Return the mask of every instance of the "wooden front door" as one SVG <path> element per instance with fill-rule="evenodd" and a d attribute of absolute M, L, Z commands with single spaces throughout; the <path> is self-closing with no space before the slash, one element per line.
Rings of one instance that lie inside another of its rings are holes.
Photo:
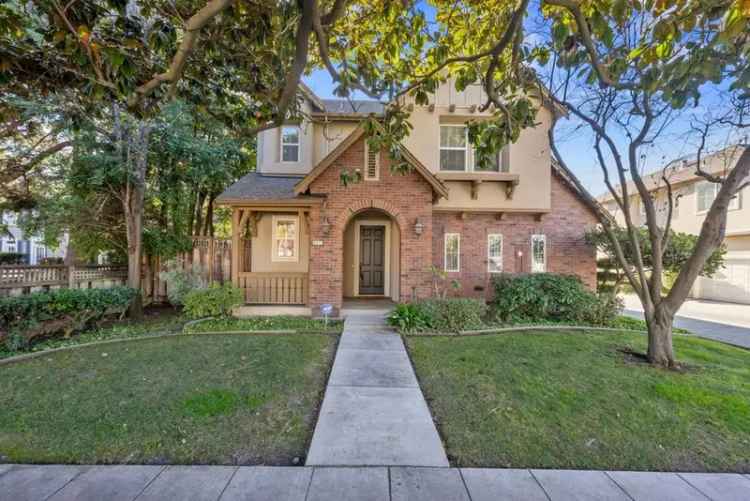
<path fill-rule="evenodd" d="M 363 226 L 360 227 L 359 278 L 359 294 L 368 295 L 384 295 L 385 273 L 385 226 Z"/>

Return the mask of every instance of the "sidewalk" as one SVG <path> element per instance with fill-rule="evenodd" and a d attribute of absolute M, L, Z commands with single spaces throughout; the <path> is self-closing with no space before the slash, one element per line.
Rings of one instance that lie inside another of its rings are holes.
<path fill-rule="evenodd" d="M 258 501 L 433 501 L 441 500 L 470 501 L 510 500 L 541 501 L 595 500 L 676 501 L 739 501 L 750 499 L 750 477 L 737 474 L 615 472 L 560 470 L 422 468 L 406 467 L 337 468 L 321 467 L 135 466 L 60 466 L 0 465 L 0 500 L 5 501 L 146 501 L 150 500 L 209 501 L 253 500 Z"/>
<path fill-rule="evenodd" d="M 313 466 L 384 466 L 397 465 L 420 466 L 448 466 L 448 461 L 440 439 L 401 338 L 387 327 L 382 312 L 369 312 L 361 311 L 347 316 L 306 463 Z"/>
<path fill-rule="evenodd" d="M 730 303 L 723 303 L 700 300 L 687 300 L 676 315 L 674 325 L 677 327 L 687 329 L 698 336 L 723 342 L 750 349 L 750 305 L 745 305 Z M 639 299 L 633 294 L 623 295 L 625 306 L 624 314 L 638 318 L 643 318 L 643 310 Z"/>

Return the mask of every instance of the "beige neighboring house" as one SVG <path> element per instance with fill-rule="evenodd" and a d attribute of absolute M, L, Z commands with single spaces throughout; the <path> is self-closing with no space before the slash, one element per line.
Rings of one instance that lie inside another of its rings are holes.
<path fill-rule="evenodd" d="M 460 295 L 482 297 L 491 294 L 491 278 L 498 273 L 553 272 L 576 274 L 590 287 L 596 287 L 595 250 L 585 242 L 584 231 L 596 224 L 595 216 L 576 187 L 571 173 L 552 162 L 548 134 L 555 109 L 540 108 L 535 126 L 527 129 L 489 165 L 478 166 L 465 123 L 488 118 L 492 113 L 479 111 L 487 99 L 479 84 L 457 93 L 451 81 L 439 88 L 426 106 L 406 101 L 413 129 L 396 153 L 410 165 L 410 171 L 402 175 L 391 171 L 389 153 L 370 149 L 361 123 L 369 116 L 382 117 L 385 105 L 379 102 L 319 99 L 309 88 L 302 88 L 304 118 L 258 134 L 256 170 L 227 189 L 217 201 L 233 209 L 233 282 L 244 290 L 247 304 L 304 305 L 316 315 L 324 304 L 339 310 L 347 298 L 376 298 L 400 301 L 431 296 L 433 289 L 432 265 L 461 284 Z M 362 181 L 344 186 L 341 173 L 360 171 Z"/>
<path fill-rule="evenodd" d="M 725 266 L 713 278 L 699 277 L 692 292 L 694 298 L 750 304 L 750 187 L 745 187 L 731 202 L 727 217 Z M 705 215 L 717 193 L 718 185 L 707 181 L 695 173 L 695 160 L 679 159 L 668 164 L 665 168 L 643 178 L 656 203 L 657 216 L 665 221 L 668 208 L 666 185 L 662 179 L 662 171 L 666 172 L 667 178 L 672 187 L 675 199 L 672 226 L 675 231 L 699 235 Z M 742 162 L 750 162 L 750 145 L 737 144 L 706 156 L 702 159 L 702 169 L 712 174 L 724 175 Z M 628 186 L 629 194 L 636 193 L 631 199 L 631 217 L 636 224 L 645 224 L 645 212 L 635 187 L 631 182 Z M 618 222 L 624 223 L 624 216 L 609 192 L 599 197 L 599 201 L 615 216 Z"/>

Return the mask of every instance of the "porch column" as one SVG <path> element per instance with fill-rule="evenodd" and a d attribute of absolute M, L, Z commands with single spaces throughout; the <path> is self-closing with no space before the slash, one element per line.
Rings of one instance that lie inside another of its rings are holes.
<path fill-rule="evenodd" d="M 241 250 L 240 233 L 240 210 L 233 206 L 232 217 L 232 241 L 231 264 L 231 277 L 232 283 L 235 287 L 239 287 L 239 279 L 240 257 Z"/>

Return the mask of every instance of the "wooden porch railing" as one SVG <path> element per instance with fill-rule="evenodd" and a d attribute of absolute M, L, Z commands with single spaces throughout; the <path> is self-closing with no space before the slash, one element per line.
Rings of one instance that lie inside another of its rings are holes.
<path fill-rule="evenodd" d="M 247 304 L 275 304 L 298 305 L 306 304 L 308 296 L 308 273 L 243 272 L 239 274 L 239 287 L 243 289 L 245 294 L 245 300 Z"/>
<path fill-rule="evenodd" d="M 101 265 L 72 266 L 60 265 L 1 265 L 0 270 L 0 289 L 9 289 L 39 287 L 74 287 L 82 283 L 103 280 L 124 280 L 127 275 L 127 268 L 119 266 Z"/>

